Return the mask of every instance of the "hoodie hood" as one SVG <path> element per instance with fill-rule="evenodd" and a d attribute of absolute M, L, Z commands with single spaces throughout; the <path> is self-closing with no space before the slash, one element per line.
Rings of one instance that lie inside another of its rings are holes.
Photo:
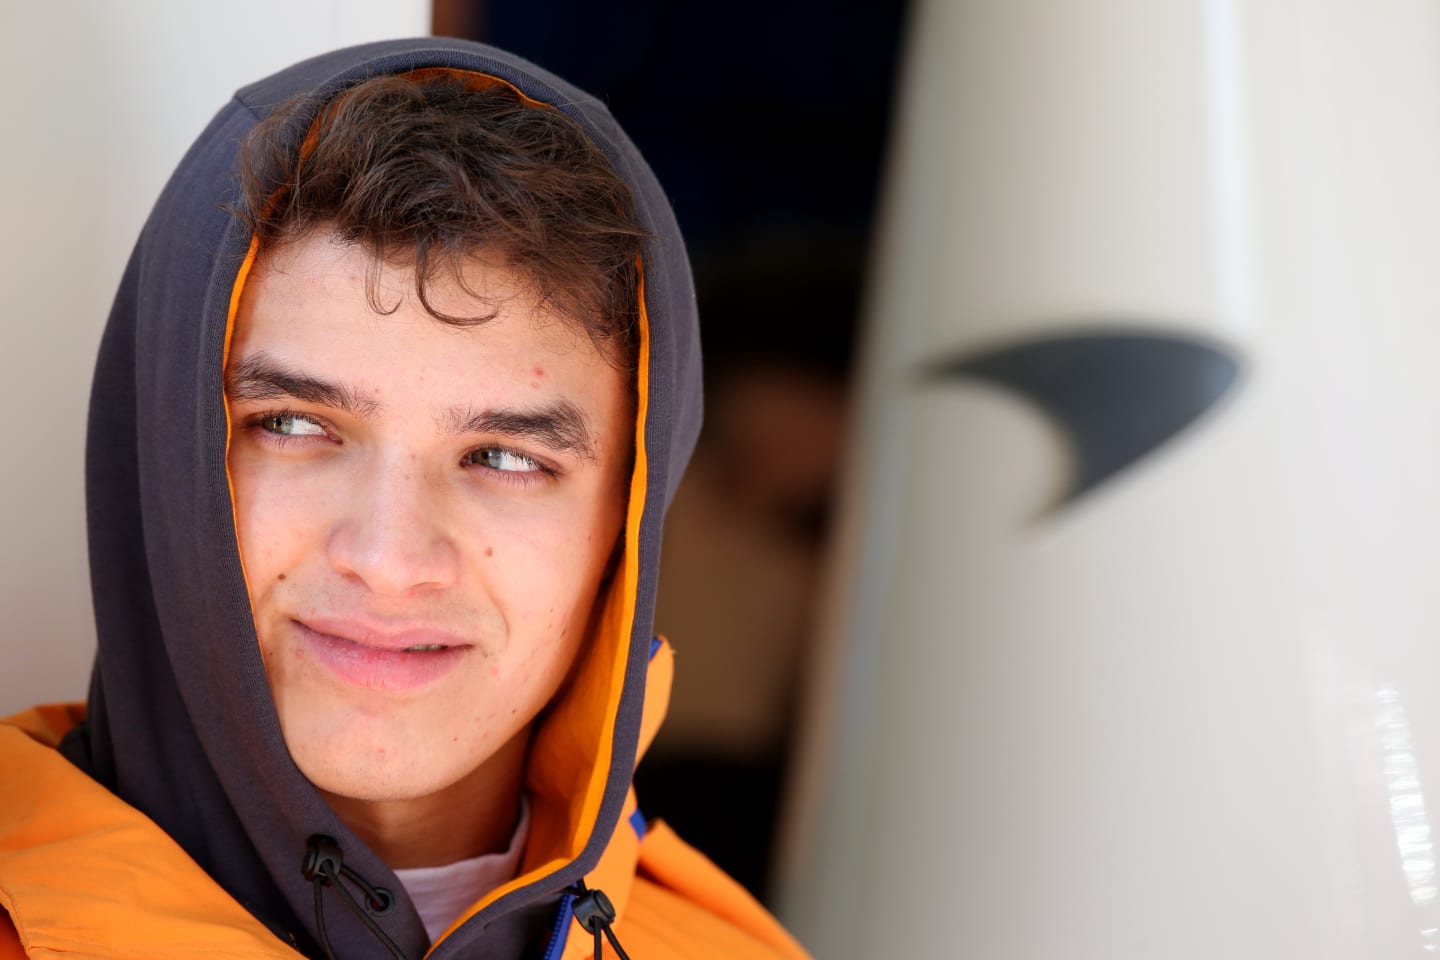
<path fill-rule="evenodd" d="M 320 833 L 337 839 L 349 868 L 398 895 L 396 908 L 377 920 L 408 958 L 420 958 L 428 943 L 418 917 L 390 869 L 343 824 L 290 759 L 272 703 L 240 562 L 226 462 L 228 436 L 222 369 L 253 240 L 226 208 L 236 200 L 236 144 L 277 104 L 304 93 L 320 101 L 371 76 L 437 68 L 494 78 L 576 120 L 634 192 L 637 220 L 653 237 L 644 244 L 636 453 L 622 559 L 596 605 L 595 624 L 571 678 L 535 729 L 527 775 L 533 828 L 519 877 L 483 900 L 477 915 L 437 945 L 435 956 L 461 956 L 533 905 L 558 903 L 564 890 L 595 867 L 623 812 L 640 738 L 663 514 L 693 448 L 701 413 L 698 325 L 688 264 L 672 211 L 647 166 L 600 102 L 520 59 L 478 44 L 442 38 L 363 45 L 314 58 L 243 89 L 218 113 L 181 162 L 149 217 L 127 267 L 102 340 L 91 401 L 86 467 L 91 568 L 99 644 L 86 723 L 67 738 L 63 751 L 96 779 L 155 821 L 233 896 L 281 937 L 312 953 L 317 938 L 313 886 L 300 872 L 309 837 Z M 371 932 L 338 903 L 325 910 L 326 933 L 338 957 L 384 955 Z M 288 139 L 298 150 L 310 120 L 298 116 Z"/>

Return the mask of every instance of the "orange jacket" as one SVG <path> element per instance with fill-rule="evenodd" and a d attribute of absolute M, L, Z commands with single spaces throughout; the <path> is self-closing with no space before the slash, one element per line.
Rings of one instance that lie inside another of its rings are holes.
<path fill-rule="evenodd" d="M 204 956 L 232 960 L 296 960 L 300 955 L 246 911 L 153 822 L 77 769 L 54 749 L 65 732 L 84 717 L 83 706 L 39 706 L 0 723 L 0 857 L 0 960 L 34 957 L 122 960 L 195 960 Z M 744 889 L 683 841 L 661 821 L 640 822 L 632 790 L 624 818 L 586 884 L 606 892 L 619 916 L 612 929 L 633 960 L 805 960 L 806 953 Z M 667 701 L 674 655 L 663 642 L 650 662 L 642 745 L 652 739 Z M 564 948 L 553 960 L 593 958 L 593 938 L 571 920 L 564 925 Z M 502 887 L 475 905 L 474 913 L 504 892 Z"/>

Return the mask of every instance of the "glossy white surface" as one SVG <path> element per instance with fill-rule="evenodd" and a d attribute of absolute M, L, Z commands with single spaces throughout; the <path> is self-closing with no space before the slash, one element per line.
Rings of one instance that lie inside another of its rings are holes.
<path fill-rule="evenodd" d="M 83 699 L 94 645 L 85 541 L 82 463 L 90 376 L 98 340 L 120 273 L 151 204 L 184 150 L 236 88 L 306 56 L 349 43 L 429 32 L 430 3 L 419 0 L 250 0 L 241 8 L 174 0 L 47 2 L 43 0 L 6 0 L 0 4 L 0 82 L 6 90 L 0 176 L 7 226 L 0 237 L 0 404 L 11 421 L 0 469 L 0 655 L 0 716 L 38 701 Z"/>
<path fill-rule="evenodd" d="M 859 420 L 832 578 L 829 656 L 815 678 L 805 764 L 797 779 L 783 882 L 785 911 L 803 941 L 825 960 L 901 955 L 1004 958 L 1382 958 L 1430 955 L 1440 946 L 1433 822 L 1440 788 L 1440 432 L 1440 8 L 1420 0 L 1073 2 L 934 0 L 918 4 L 876 271 Z M 1239 388 L 1193 428 L 1064 512 L 1041 516 L 1068 471 L 1068 451 L 1048 420 L 982 383 L 922 383 L 919 364 L 1019 337 L 1062 333 L 1099 314 L 1129 326 L 1204 335 L 1232 345 L 1246 365 Z"/>

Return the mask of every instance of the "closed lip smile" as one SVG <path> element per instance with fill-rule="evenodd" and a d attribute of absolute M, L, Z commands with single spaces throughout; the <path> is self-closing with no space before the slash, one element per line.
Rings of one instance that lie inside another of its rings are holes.
<path fill-rule="evenodd" d="M 464 647 L 470 645 L 464 637 L 442 629 L 420 625 L 385 625 L 374 622 L 350 618 L 334 618 L 319 616 L 300 619 L 294 621 L 311 631 L 361 646 L 383 651 L 409 651 L 416 648 L 425 649 Z"/>
<path fill-rule="evenodd" d="M 388 624 L 352 618 L 308 617 L 291 620 L 305 650 L 311 658 L 346 685 L 373 690 L 401 693 L 430 686 L 451 672 L 473 647 L 465 637 L 444 629 L 414 624 Z"/>

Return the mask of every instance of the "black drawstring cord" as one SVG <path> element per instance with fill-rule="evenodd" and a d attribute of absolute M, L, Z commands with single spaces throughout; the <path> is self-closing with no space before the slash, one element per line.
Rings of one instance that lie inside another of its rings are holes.
<path fill-rule="evenodd" d="M 616 918 L 616 911 L 607 896 L 600 889 L 588 890 L 583 880 L 576 881 L 572 888 L 575 892 L 575 899 L 572 905 L 573 914 L 580 925 L 594 936 L 594 960 L 601 960 L 603 947 L 602 934 L 609 942 L 620 960 L 630 960 L 610 926 Z"/>
<path fill-rule="evenodd" d="M 327 960 L 337 960 L 329 942 L 323 912 L 323 889 L 330 886 L 340 892 L 343 901 L 387 949 L 395 960 L 408 960 L 400 948 L 372 918 L 371 914 L 383 916 L 393 908 L 394 900 L 388 889 L 373 886 L 345 863 L 338 842 L 329 836 L 317 834 L 309 837 L 301 875 L 313 884 L 317 935 Z M 574 917 L 594 938 L 594 960 L 602 960 L 604 940 L 608 940 L 619 960 L 631 960 L 611 928 L 617 914 L 609 898 L 599 889 L 589 890 L 582 878 L 570 888 L 574 897 L 571 907 Z M 340 879 L 347 878 L 364 893 L 366 902 L 363 907 Z"/>
<path fill-rule="evenodd" d="M 339 845 L 329 836 L 315 834 L 308 839 L 305 857 L 302 863 L 302 875 L 314 884 L 314 900 L 317 930 L 321 946 L 328 960 L 336 960 L 328 939 L 323 913 L 323 888 L 332 887 L 339 891 L 343 901 L 382 943 L 396 960 L 408 960 L 400 948 L 372 918 L 370 914 L 385 915 L 393 908 L 393 897 L 387 889 L 373 886 L 351 868 L 345 865 Z M 364 908 L 340 880 L 342 876 L 354 883 L 365 894 L 366 902 Z"/>

